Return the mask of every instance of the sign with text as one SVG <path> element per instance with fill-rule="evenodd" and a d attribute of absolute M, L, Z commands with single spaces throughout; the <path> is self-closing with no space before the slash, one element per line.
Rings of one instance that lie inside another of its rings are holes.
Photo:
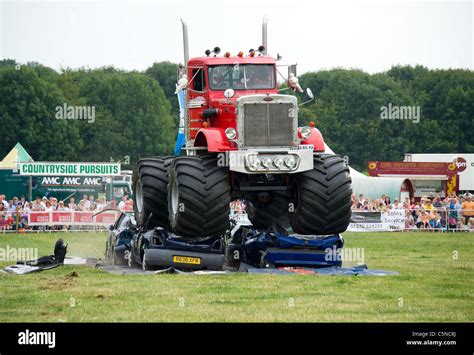
<path fill-rule="evenodd" d="M 20 175 L 33 176 L 112 176 L 121 175 L 121 167 L 120 163 L 90 163 L 88 162 L 84 163 L 80 162 L 76 163 L 72 162 L 27 162 L 18 164 Z"/>
<path fill-rule="evenodd" d="M 28 214 L 28 223 L 30 226 L 55 225 L 68 225 L 75 226 L 73 225 L 92 226 L 108 226 L 114 224 L 119 212 L 117 211 L 108 211 L 93 215 L 97 212 L 77 211 L 60 211 L 44 212 L 30 211 Z"/>
<path fill-rule="evenodd" d="M 394 209 L 383 212 L 353 211 L 347 231 L 355 232 L 384 231 L 392 231 L 403 230 L 405 227 L 405 210 L 401 209 Z"/>

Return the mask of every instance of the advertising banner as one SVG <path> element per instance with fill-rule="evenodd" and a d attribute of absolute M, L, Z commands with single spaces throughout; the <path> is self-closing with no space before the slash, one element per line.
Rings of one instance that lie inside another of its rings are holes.
<path fill-rule="evenodd" d="M 47 226 L 60 225 L 69 225 L 73 226 L 77 225 L 82 226 L 108 226 L 114 224 L 117 217 L 120 212 L 116 211 L 109 211 L 100 213 L 94 216 L 96 212 L 78 211 L 62 211 L 44 212 L 30 211 L 28 214 L 28 224 L 31 226 L 42 226 L 49 225 Z"/>
<path fill-rule="evenodd" d="M 98 163 L 88 162 L 84 163 L 64 162 L 27 162 L 23 163 L 19 163 L 18 166 L 20 175 L 33 176 L 112 176 L 121 175 L 121 167 L 120 163 Z"/>

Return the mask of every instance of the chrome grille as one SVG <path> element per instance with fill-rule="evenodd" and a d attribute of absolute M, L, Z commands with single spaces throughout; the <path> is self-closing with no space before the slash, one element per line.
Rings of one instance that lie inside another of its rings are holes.
<path fill-rule="evenodd" d="M 244 146 L 292 146 L 294 139 L 294 118 L 290 117 L 290 110 L 292 107 L 292 103 L 271 103 L 264 102 L 260 103 L 246 103 L 244 106 Z"/>

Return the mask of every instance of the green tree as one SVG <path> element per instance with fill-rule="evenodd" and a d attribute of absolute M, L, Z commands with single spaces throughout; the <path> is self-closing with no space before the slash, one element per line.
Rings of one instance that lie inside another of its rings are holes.
<path fill-rule="evenodd" d="M 145 71 L 145 73 L 156 80 L 163 89 L 165 94 L 167 98 L 171 104 L 171 112 L 175 123 L 177 128 L 179 121 L 179 105 L 177 97 L 175 93 L 177 80 L 177 76 L 178 66 L 177 64 L 165 61 L 166 62 L 161 62 L 155 63 Z"/>

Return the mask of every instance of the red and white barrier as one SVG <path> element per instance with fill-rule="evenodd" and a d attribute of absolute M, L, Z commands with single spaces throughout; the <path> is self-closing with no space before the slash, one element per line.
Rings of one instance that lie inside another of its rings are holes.
<path fill-rule="evenodd" d="M 114 223 L 120 212 L 118 211 L 108 211 L 100 213 L 94 216 L 98 212 L 74 211 L 56 211 L 48 212 L 30 211 L 28 214 L 28 226 L 50 226 L 59 225 L 82 226 L 108 226 Z"/>

